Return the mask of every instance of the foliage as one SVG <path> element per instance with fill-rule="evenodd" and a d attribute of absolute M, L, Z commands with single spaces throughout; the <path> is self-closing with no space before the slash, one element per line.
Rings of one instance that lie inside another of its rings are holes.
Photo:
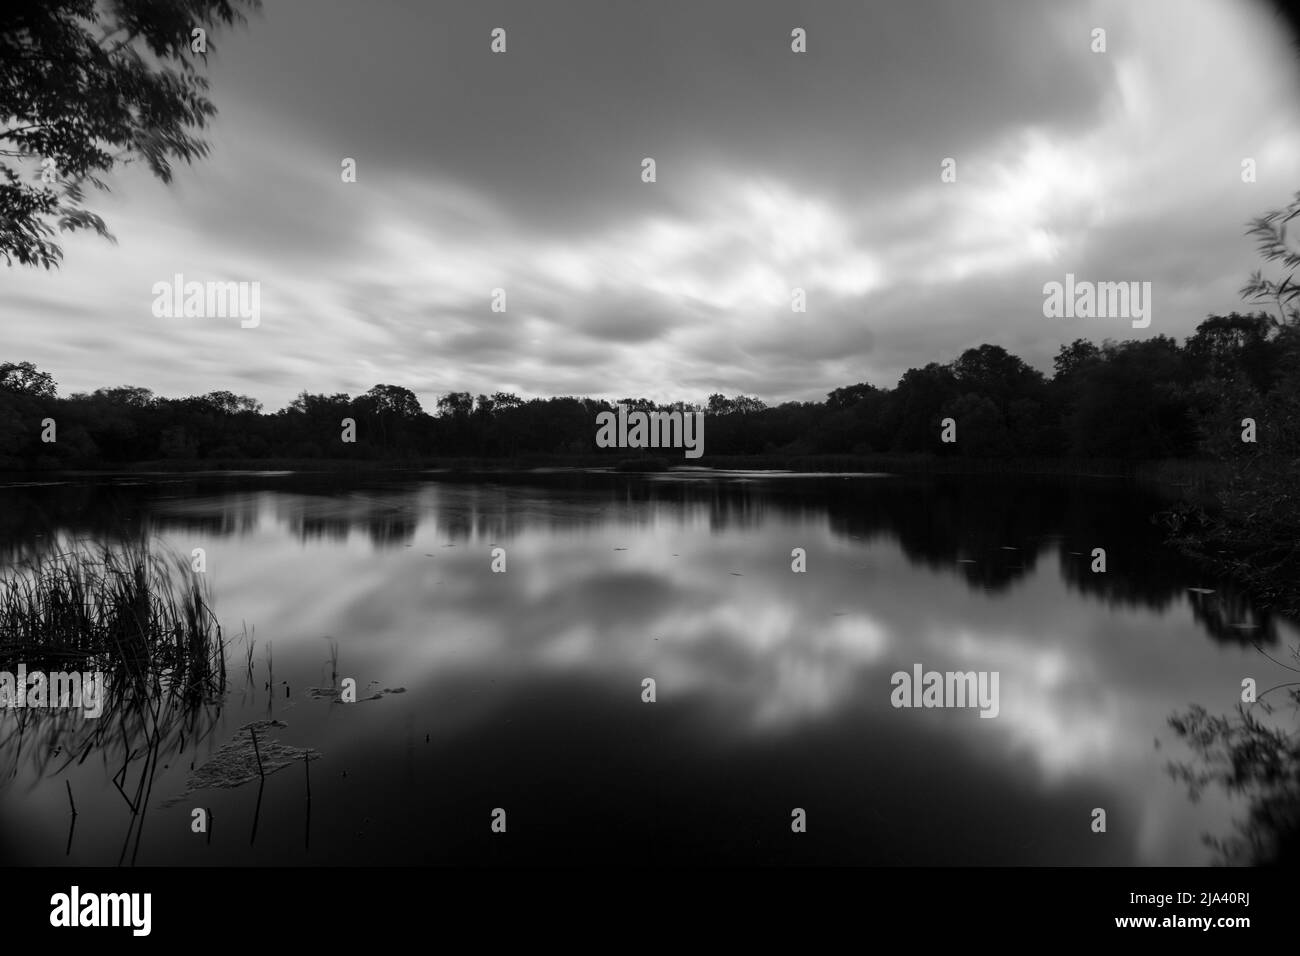
<path fill-rule="evenodd" d="M 246 9 L 257 9 L 261 0 L 108 0 L 8 0 L 0 13 L 0 122 L 0 231 L 0 254 L 7 262 L 51 268 L 62 259 L 62 249 L 52 238 L 57 231 L 91 230 L 112 239 L 104 219 L 83 207 L 86 187 L 107 188 L 104 177 L 118 165 L 140 160 L 163 182 L 171 182 L 174 161 L 190 162 L 207 154 L 207 145 L 198 135 L 217 110 L 207 97 L 208 84 L 198 68 L 213 48 L 204 35 L 204 50 L 196 50 L 193 32 L 244 21 Z"/>
<path fill-rule="evenodd" d="M 980 458 L 1081 458 L 1143 460 L 1198 457 L 1271 457 L 1297 446 L 1295 434 L 1300 427 L 1300 327 L 1272 322 L 1266 314 L 1210 316 L 1182 346 L 1168 337 L 1096 344 L 1080 340 L 1061 347 L 1051 379 L 996 344 L 968 349 L 951 362 L 907 370 L 893 389 L 862 383 L 834 389 L 823 402 L 785 402 L 771 407 L 753 396 L 712 394 L 702 403 L 661 404 L 634 396 L 619 401 L 633 409 L 706 413 L 706 455 L 938 454 Z M 58 397 L 52 377 L 29 363 L 0 364 L 0 468 L 23 469 L 117 465 L 157 460 L 356 459 L 406 460 L 432 456 L 498 458 L 595 454 L 596 414 L 614 408 L 613 402 L 569 396 L 525 399 L 510 393 L 447 392 L 438 398 L 431 416 L 410 389 L 379 383 L 361 396 L 302 392 L 285 409 L 268 414 L 255 399 L 223 390 L 181 398 L 161 398 L 144 388 L 123 386 Z M 1240 442 L 1242 417 L 1256 418 L 1260 439 L 1255 446 Z M 940 422 L 948 416 L 958 421 L 956 444 L 939 443 Z M 40 422 L 48 416 L 58 422 L 58 442 L 42 444 Z M 344 419 L 356 422 L 356 442 L 342 441 Z"/>

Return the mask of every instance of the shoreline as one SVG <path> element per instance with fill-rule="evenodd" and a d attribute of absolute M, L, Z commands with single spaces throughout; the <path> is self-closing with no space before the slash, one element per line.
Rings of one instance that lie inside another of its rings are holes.
<path fill-rule="evenodd" d="M 997 459 L 904 455 L 834 455 L 793 457 L 774 454 L 742 456 L 707 456 L 687 462 L 661 457 L 616 457 L 607 455 L 557 456 L 533 456 L 516 458 L 446 457 L 353 460 L 312 458 L 151 460 L 90 467 L 0 470 L 0 480 L 110 475 L 261 474 L 280 472 L 287 474 L 411 474 L 433 472 L 476 474 L 496 473 L 525 474 L 549 469 L 607 471 L 624 474 L 759 471 L 811 474 L 982 475 L 1132 478 L 1183 487 L 1219 482 L 1229 471 L 1221 461 L 1194 459 L 1134 460 L 1100 459 Z"/>

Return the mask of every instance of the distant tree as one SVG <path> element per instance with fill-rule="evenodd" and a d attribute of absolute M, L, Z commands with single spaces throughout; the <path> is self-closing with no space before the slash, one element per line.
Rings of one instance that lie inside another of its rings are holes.
<path fill-rule="evenodd" d="M 855 385 L 838 388 L 828 393 L 826 403 L 829 408 L 834 409 L 850 408 L 860 402 L 879 393 L 874 386 L 864 383 L 860 383 Z"/>
<path fill-rule="evenodd" d="M 1090 341 L 1083 339 L 1077 339 L 1068 345 L 1062 345 L 1053 361 L 1056 380 L 1068 378 L 1089 362 L 1097 360 L 1101 353 L 1099 347 Z"/>
<path fill-rule="evenodd" d="M 207 97 L 208 84 L 198 67 L 212 48 L 205 31 L 245 20 L 244 9 L 258 9 L 261 0 L 7 0 L 0 12 L 0 158 L 19 162 L 0 162 L 0 254 L 8 262 L 50 268 L 62 259 L 62 248 L 51 239 L 55 232 L 89 229 L 112 239 L 103 218 L 81 207 L 86 184 L 106 190 L 103 178 L 118 164 L 141 159 L 163 183 L 172 180 L 172 160 L 191 161 L 206 154 L 208 145 L 196 135 L 217 111 Z M 205 30 L 201 51 L 194 30 Z"/>
<path fill-rule="evenodd" d="M 227 390 L 219 390 L 211 392 L 199 397 L 195 401 L 209 409 L 222 414 L 234 414 L 242 412 L 260 412 L 262 407 L 260 402 L 248 396 L 237 395 Z"/>
<path fill-rule="evenodd" d="M 127 406 L 133 408 L 143 408 L 149 406 L 153 401 L 153 391 L 147 388 L 131 386 L 120 386 L 122 387 L 100 388 L 93 393 L 93 398 L 114 404 Z"/>
<path fill-rule="evenodd" d="M 1095 458 L 1153 459 L 1183 457 L 1194 453 L 1196 433 L 1187 392 L 1188 374 L 1186 358 L 1176 341 L 1164 335 L 1146 339 L 1106 343 L 1098 359 L 1081 367 L 1071 380 L 1076 394 L 1067 412 L 1066 429 L 1070 451 L 1077 456 Z"/>
<path fill-rule="evenodd" d="M 337 393 L 331 396 L 323 394 L 313 394 L 303 390 L 284 411 L 300 413 L 312 418 L 334 418 L 339 415 L 345 415 L 352 403 L 351 397 L 346 393 Z"/>
<path fill-rule="evenodd" d="M 1268 391 L 1276 377 L 1278 353 L 1271 341 L 1277 328 L 1277 322 L 1262 312 L 1251 315 L 1242 315 L 1234 312 L 1226 316 L 1210 316 L 1199 325 L 1184 347 L 1195 376 L 1199 378 L 1230 378 L 1239 374 L 1249 379 L 1251 386 L 1262 393 Z"/>
<path fill-rule="evenodd" d="M 767 408 L 766 404 L 756 397 L 741 395 L 728 398 L 719 393 L 713 393 L 707 399 L 706 410 L 713 415 L 750 414 L 761 411 Z"/>
<path fill-rule="evenodd" d="M 469 392 L 449 392 L 437 400 L 437 412 L 440 417 L 451 417 L 462 418 L 466 417 L 472 412 L 473 400 Z"/>
<path fill-rule="evenodd" d="M 30 362 L 0 364 L 0 389 L 40 398 L 55 398 L 57 387 L 55 381 L 50 373 L 40 371 Z"/>
<path fill-rule="evenodd" d="M 1043 375 L 1019 358 L 998 345 L 984 344 L 976 348 L 967 349 L 952 364 L 951 368 L 959 388 L 966 393 L 974 393 L 988 398 L 1003 412 L 1014 399 L 1039 396 L 1043 382 Z"/>
<path fill-rule="evenodd" d="M 739 395 L 732 398 L 732 411 L 739 414 L 750 414 L 763 411 L 767 408 L 766 403 L 756 397 Z"/>
<path fill-rule="evenodd" d="M 959 423 L 957 451 L 965 457 L 999 457 L 1012 453 L 1012 441 L 1003 416 L 996 404 L 989 397 L 973 393 L 966 393 L 945 406 L 943 411 Z"/>
<path fill-rule="evenodd" d="M 414 393 L 403 387 L 379 383 L 353 402 L 356 413 L 365 419 L 368 427 L 364 428 L 361 445 L 368 448 L 375 442 L 385 453 L 394 452 L 403 455 L 411 455 L 415 450 L 411 425 L 423 416 L 423 411 Z"/>
<path fill-rule="evenodd" d="M 950 366 L 932 362 L 920 369 L 908 369 L 902 376 L 894 394 L 898 424 L 894 439 L 894 451 L 934 451 L 937 445 L 942 408 L 960 394 L 957 383 Z"/>
<path fill-rule="evenodd" d="M 405 419 L 414 419 L 421 415 L 423 411 L 417 398 L 413 392 L 403 387 L 378 383 L 361 397 L 378 414 Z"/>

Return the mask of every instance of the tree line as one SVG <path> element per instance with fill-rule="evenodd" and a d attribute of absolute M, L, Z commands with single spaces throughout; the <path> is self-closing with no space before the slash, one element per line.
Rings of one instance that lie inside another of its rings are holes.
<path fill-rule="evenodd" d="M 702 403 L 657 404 L 644 398 L 624 398 L 620 403 L 643 410 L 705 412 L 705 457 L 714 456 L 930 453 L 981 458 L 1097 458 L 1137 460 L 1300 453 L 1300 324 L 1293 317 L 1235 313 L 1207 318 L 1183 344 L 1165 336 L 1097 344 L 1081 338 L 1059 348 L 1049 377 L 998 345 L 972 347 L 950 362 L 908 369 L 893 388 L 861 383 L 833 389 L 823 401 L 767 404 L 755 397 L 712 394 Z M 501 459 L 597 456 L 595 417 L 616 403 L 584 397 L 523 398 L 511 393 L 450 392 L 439 397 L 432 415 L 407 388 L 381 383 L 360 396 L 303 392 L 285 408 L 267 413 L 254 398 L 222 391 L 180 398 L 157 397 L 149 389 L 125 385 L 60 397 L 52 375 L 27 362 L 0 363 L 0 467 L 8 470 L 109 466 L 155 461 L 402 460 L 454 457 Z M 948 417 L 956 422 L 956 442 L 940 442 L 941 421 Z M 1242 442 L 1246 418 L 1253 420 L 1256 443 Z"/>

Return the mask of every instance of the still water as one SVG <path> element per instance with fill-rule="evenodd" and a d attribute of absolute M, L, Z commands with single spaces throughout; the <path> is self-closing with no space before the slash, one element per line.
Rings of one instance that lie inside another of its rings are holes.
<path fill-rule="evenodd" d="M 434 474 L 385 479 L 273 474 L 75 478 L 0 486 L 0 565 L 72 541 L 109 542 L 143 537 L 186 556 L 204 548 L 207 580 L 228 644 L 228 691 L 204 738 L 165 745 L 151 771 L 129 745 L 64 766 L 13 735 L 13 715 L 0 711 L 0 862 L 10 864 L 500 864 L 504 863 L 1195 864 L 1213 861 L 1201 835 L 1227 835 L 1249 807 L 1212 790 L 1195 803 L 1166 767 L 1187 755 L 1167 720 L 1191 704 L 1230 713 L 1246 676 L 1269 680 L 1296 641 L 1295 627 L 1260 616 L 1224 582 L 1204 579 L 1166 547 L 1151 516 L 1168 504 L 1120 479 L 911 478 L 690 472 L 648 476 L 562 472 L 468 478 Z M 969 708 L 894 708 L 891 674 L 925 670 L 998 672 L 999 708 L 992 720 Z M 238 787 L 187 790 L 190 774 L 259 719 L 265 747 L 309 748 L 316 757 Z M 355 704 L 315 691 L 347 677 L 359 688 Z M 192 832 L 195 807 L 210 812 L 209 833 Z M 792 572 L 794 548 L 805 549 L 806 573 Z M 806 813 L 806 833 L 791 832 L 795 807 Z M 1091 571 L 1097 547 L 1106 549 L 1106 572 Z M 506 833 L 492 832 L 495 809 L 505 810 Z M 1106 810 L 1106 832 L 1094 832 L 1095 808 Z M 655 701 L 643 701 L 644 679 L 655 679 Z M 69 785 L 79 813 L 70 828 Z"/>

